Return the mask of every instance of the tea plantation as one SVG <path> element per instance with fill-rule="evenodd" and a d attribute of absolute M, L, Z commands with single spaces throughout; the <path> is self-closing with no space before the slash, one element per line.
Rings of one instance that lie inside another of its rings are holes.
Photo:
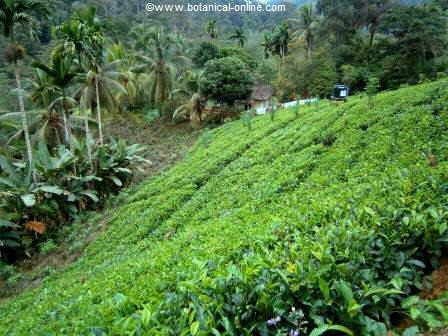
<path fill-rule="evenodd" d="M 273 121 L 269 116 L 253 119 L 251 131 L 243 121 L 232 122 L 204 134 L 187 158 L 167 172 L 144 183 L 116 210 L 107 230 L 88 246 L 77 261 L 63 270 L 49 275 L 38 288 L 28 290 L 0 304 L 0 335 L 248 335 L 384 335 L 391 333 L 413 335 L 426 328 L 436 328 L 448 323 L 443 297 L 434 302 L 421 299 L 417 296 L 429 284 L 426 276 L 437 268 L 448 242 L 448 81 L 440 81 L 379 94 L 370 103 L 367 98 L 353 97 L 345 104 L 320 103 L 315 105 L 278 111 Z M 412 327 L 400 330 L 396 325 L 410 316 L 415 321 Z"/>

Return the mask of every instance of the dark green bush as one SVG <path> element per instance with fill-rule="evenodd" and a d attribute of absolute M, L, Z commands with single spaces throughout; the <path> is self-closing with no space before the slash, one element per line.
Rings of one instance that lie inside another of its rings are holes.
<path fill-rule="evenodd" d="M 200 82 L 200 89 L 202 94 L 206 97 L 214 99 L 217 101 L 232 104 L 237 100 L 246 100 L 251 92 L 253 84 L 253 78 L 246 64 L 237 57 L 226 57 L 207 62 L 205 68 L 203 75 Z"/>

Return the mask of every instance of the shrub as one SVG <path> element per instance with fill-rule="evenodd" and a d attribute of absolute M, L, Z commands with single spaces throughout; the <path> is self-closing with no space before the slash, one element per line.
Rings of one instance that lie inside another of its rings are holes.
<path fill-rule="evenodd" d="M 192 58 L 193 63 L 198 67 L 203 67 L 208 61 L 219 58 L 221 57 L 219 49 L 214 43 L 208 42 L 202 42 L 198 47 L 195 52 Z"/>
<path fill-rule="evenodd" d="M 51 153 L 44 142 L 40 144 L 35 154 L 35 180 L 28 165 L 9 160 L 5 157 L 0 156 L 0 166 L 3 172 L 0 177 L 0 184 L 3 190 L 0 196 L 0 211 L 5 219 L 0 222 L 0 251 L 7 259 L 24 249 L 29 250 L 51 229 L 55 229 L 63 223 L 69 222 L 81 211 L 98 208 L 107 196 L 117 192 L 122 188 L 128 185 L 133 175 L 133 169 L 146 162 L 139 154 L 143 149 L 140 145 L 128 145 L 123 141 L 113 141 L 108 145 L 94 147 L 91 161 L 85 156 L 86 148 L 84 143 L 76 143 L 71 150 L 61 145 Z"/>
<path fill-rule="evenodd" d="M 205 96 L 213 99 L 217 101 L 226 103 L 231 105 L 237 100 L 245 100 L 250 94 L 253 84 L 253 79 L 250 72 L 245 64 L 238 57 L 225 57 L 220 59 L 209 61 L 206 65 L 203 76 L 201 77 L 200 86 L 201 93 Z"/>
<path fill-rule="evenodd" d="M 243 61 L 247 66 L 249 69 L 254 70 L 258 67 L 258 63 L 256 59 L 244 49 L 236 47 L 227 47 L 219 50 L 219 58 L 230 57 L 236 57 Z"/>

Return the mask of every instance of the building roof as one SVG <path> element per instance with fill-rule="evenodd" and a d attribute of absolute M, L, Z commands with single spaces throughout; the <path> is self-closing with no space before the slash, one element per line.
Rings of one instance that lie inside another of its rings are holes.
<path fill-rule="evenodd" d="M 252 93 L 250 98 L 251 100 L 260 101 L 264 101 L 268 100 L 272 97 L 273 93 L 273 89 L 271 86 L 267 85 L 259 85 L 261 86 L 256 86 L 252 89 Z"/>

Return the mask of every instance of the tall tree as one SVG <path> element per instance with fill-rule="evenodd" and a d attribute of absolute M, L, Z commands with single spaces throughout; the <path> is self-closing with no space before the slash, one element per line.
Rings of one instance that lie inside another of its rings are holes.
<path fill-rule="evenodd" d="M 20 63 L 25 56 L 25 49 L 16 43 L 15 36 L 15 27 L 19 25 L 21 26 L 30 27 L 33 20 L 33 15 L 47 15 L 48 11 L 43 2 L 35 0 L 0 0 L 0 23 L 3 29 L 3 35 L 10 40 L 10 45 L 6 51 L 6 59 L 13 64 L 14 68 L 18 96 L 19 108 L 22 115 L 22 125 L 24 131 L 28 160 L 31 167 L 33 163 L 33 156 L 25 107 L 21 79 Z"/>
<path fill-rule="evenodd" d="M 313 51 L 318 19 L 318 18 L 314 10 L 313 6 L 309 5 L 304 5 L 306 6 L 301 7 L 299 11 L 299 20 L 292 20 L 299 23 L 299 33 L 304 37 L 305 43 L 306 55 L 307 59 L 311 59 L 312 55 L 312 49 Z"/>
<path fill-rule="evenodd" d="M 187 71 L 180 79 L 180 88 L 176 89 L 171 92 L 171 96 L 182 95 L 188 99 L 185 103 L 179 106 L 174 112 L 172 118 L 175 120 L 185 119 L 189 118 L 191 122 L 196 124 L 200 124 L 202 120 L 202 104 L 203 98 L 200 93 L 200 84 L 202 72 Z"/>
<path fill-rule="evenodd" d="M 116 99 L 115 93 L 118 92 L 126 93 L 126 91 L 118 81 L 121 75 L 119 72 L 115 71 L 116 63 L 112 63 L 110 64 L 105 64 L 89 70 L 86 74 L 81 76 L 82 78 L 81 94 L 84 108 L 94 111 L 96 106 L 97 119 L 99 134 L 99 139 L 100 145 L 104 144 L 102 109 L 103 106 L 109 111 L 115 111 L 118 107 L 118 103 Z"/>
<path fill-rule="evenodd" d="M 272 52 L 272 48 L 273 44 L 272 39 L 272 34 L 268 33 L 265 33 L 263 37 L 263 43 L 260 45 L 263 47 L 264 53 L 265 58 L 268 59 Z"/>
<path fill-rule="evenodd" d="M 77 74 L 77 70 L 73 64 L 73 60 L 71 55 L 68 56 L 63 53 L 63 46 L 58 46 L 51 54 L 49 65 L 47 65 L 41 62 L 33 62 L 33 66 L 46 73 L 46 74 L 50 79 L 50 84 L 58 89 L 56 92 L 57 98 L 51 102 L 51 105 L 59 106 L 63 118 L 65 138 L 66 143 L 70 144 L 70 127 L 69 123 L 70 111 L 70 106 L 73 106 L 75 102 L 67 93 L 68 88 L 72 83 Z"/>
<path fill-rule="evenodd" d="M 395 62 L 395 69 L 391 69 L 390 75 L 397 80 L 402 82 L 404 77 L 410 82 L 416 82 L 419 74 L 425 74 L 430 75 L 431 72 L 437 72 L 437 66 L 434 62 L 438 57 L 442 56 L 448 45 L 447 30 L 447 18 L 441 7 L 430 4 L 422 6 L 407 6 L 399 5 L 389 12 L 384 21 L 382 31 L 387 34 L 391 35 L 395 38 L 390 41 L 386 51 L 390 58 L 400 59 L 400 62 Z"/>
<path fill-rule="evenodd" d="M 80 69 L 86 70 L 85 81 L 83 85 L 83 92 L 88 95 L 82 98 L 85 103 L 81 104 L 82 108 L 87 104 L 92 112 L 92 105 L 96 104 L 97 119 L 99 130 L 99 139 L 101 146 L 104 142 L 103 133 L 103 128 L 101 112 L 101 89 L 105 84 L 101 85 L 100 80 L 108 77 L 101 75 L 109 72 L 103 69 L 103 47 L 104 43 L 103 26 L 96 14 L 96 8 L 89 7 L 76 13 L 68 22 L 57 28 L 57 30 L 64 42 L 64 49 L 69 53 L 77 57 Z M 89 141 L 90 135 L 87 111 L 86 109 L 85 122 L 85 129 L 87 141 L 87 147 L 90 157 L 90 148 Z M 107 101 L 112 101 L 106 89 L 104 95 Z M 92 93 L 92 86 L 95 93 L 94 99 Z"/>
<path fill-rule="evenodd" d="M 134 71 L 147 71 L 149 75 L 147 82 L 149 86 L 149 102 L 150 104 L 159 108 L 163 108 L 163 106 L 167 101 L 173 86 L 174 66 L 169 62 L 171 49 L 179 44 L 178 39 L 174 35 L 166 33 L 163 28 L 154 28 L 145 34 L 145 40 L 148 46 L 150 47 L 151 57 L 144 55 L 140 55 L 139 58 L 142 62 L 142 64 L 136 67 Z"/>
<path fill-rule="evenodd" d="M 216 20 L 212 20 L 207 23 L 206 30 L 207 34 L 209 35 L 212 40 L 217 39 L 218 37 L 217 21 Z"/>
<path fill-rule="evenodd" d="M 289 44 L 291 40 L 291 36 L 289 30 L 289 26 L 286 22 L 276 27 L 272 35 L 271 46 L 272 53 L 278 55 L 283 60 L 284 57 L 287 56 L 289 49 Z"/>
<path fill-rule="evenodd" d="M 238 28 L 234 32 L 229 38 L 231 40 L 236 40 L 238 44 L 241 48 L 243 48 L 247 39 L 247 38 L 243 30 Z"/>
<path fill-rule="evenodd" d="M 369 47 L 372 48 L 374 43 L 375 37 L 380 27 L 388 12 L 395 4 L 395 0 L 379 0 L 375 1 L 369 0 L 368 4 L 366 16 L 366 28 L 369 33 Z"/>

